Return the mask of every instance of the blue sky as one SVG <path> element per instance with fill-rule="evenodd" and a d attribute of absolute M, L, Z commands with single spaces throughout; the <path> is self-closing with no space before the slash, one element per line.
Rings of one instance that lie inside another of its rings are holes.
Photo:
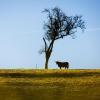
<path fill-rule="evenodd" d="M 63 10 L 68 16 L 73 15 L 83 15 L 83 19 L 85 20 L 86 24 L 86 29 L 84 33 L 80 32 L 79 30 L 76 34 L 77 38 L 75 39 L 70 38 L 72 37 L 67 37 L 63 39 L 56 41 L 54 47 L 52 55 L 49 62 L 49 68 L 57 68 L 57 66 L 55 63 L 56 60 L 67 61 L 69 61 L 70 65 L 70 68 L 100 68 L 100 16 L 100 5 L 100 0 L 0 0 L 0 68 L 44 68 L 44 64 L 45 60 L 43 53 L 41 56 L 38 52 L 39 50 L 43 45 L 43 41 L 42 38 L 44 34 L 43 25 L 44 21 L 46 20 L 46 16 L 42 11 L 46 8 L 52 8 L 56 6 L 57 6 Z"/>

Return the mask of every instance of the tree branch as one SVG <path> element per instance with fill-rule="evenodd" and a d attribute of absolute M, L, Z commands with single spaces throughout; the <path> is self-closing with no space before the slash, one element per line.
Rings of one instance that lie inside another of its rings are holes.
<path fill-rule="evenodd" d="M 47 49 L 47 44 L 45 38 L 43 38 L 43 40 L 45 44 L 45 53 Z"/>
<path fill-rule="evenodd" d="M 61 38 L 64 39 L 62 38 L 68 35 L 69 34 L 64 34 L 66 35 L 62 35 L 56 38 L 55 40 L 57 40 Z"/>
<path fill-rule="evenodd" d="M 50 44 L 48 50 L 48 51 L 52 50 L 55 39 L 53 39 Z"/>

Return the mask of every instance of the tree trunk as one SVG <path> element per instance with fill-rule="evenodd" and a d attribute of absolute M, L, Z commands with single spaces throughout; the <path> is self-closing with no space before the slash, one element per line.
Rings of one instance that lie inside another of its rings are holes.
<path fill-rule="evenodd" d="M 54 41 L 53 39 L 49 46 L 48 50 L 46 50 L 46 43 L 44 39 L 45 45 L 45 57 L 46 61 L 45 62 L 45 69 L 48 69 L 48 62 L 51 55 L 54 42 Z"/>
<path fill-rule="evenodd" d="M 49 58 L 46 58 L 45 65 L 45 69 L 48 69 L 48 64 Z"/>
<path fill-rule="evenodd" d="M 46 58 L 45 65 L 45 69 L 48 69 L 48 65 L 49 59 L 51 55 L 51 49 L 50 51 L 45 53 L 45 60 Z"/>

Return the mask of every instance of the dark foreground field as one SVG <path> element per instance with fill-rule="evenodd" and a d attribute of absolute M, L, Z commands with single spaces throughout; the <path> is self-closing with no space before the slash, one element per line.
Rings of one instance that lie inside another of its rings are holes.
<path fill-rule="evenodd" d="M 0 100 L 100 100 L 100 70 L 0 70 Z"/>

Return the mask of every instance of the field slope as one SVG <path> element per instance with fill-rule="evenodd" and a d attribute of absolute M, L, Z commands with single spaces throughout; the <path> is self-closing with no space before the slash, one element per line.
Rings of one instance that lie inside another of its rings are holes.
<path fill-rule="evenodd" d="M 54 70 L 0 70 L 0 100 L 38 100 L 59 100 L 85 100 L 83 99 L 89 100 L 87 99 L 94 100 L 100 100 L 100 71 L 99 69 L 89 70 L 82 70 L 76 69 L 78 70 L 73 69 L 69 70 L 58 70 L 52 69 Z"/>

